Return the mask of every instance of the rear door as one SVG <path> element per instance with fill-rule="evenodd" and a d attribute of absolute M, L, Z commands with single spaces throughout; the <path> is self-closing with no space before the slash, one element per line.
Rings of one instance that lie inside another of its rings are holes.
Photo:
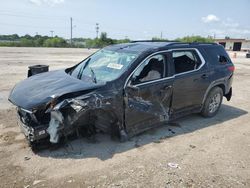
<path fill-rule="evenodd" d="M 131 134 L 135 134 L 154 126 L 169 119 L 169 108 L 172 95 L 173 87 L 173 82 L 174 78 L 169 76 L 169 65 L 168 61 L 169 57 L 167 53 L 160 53 L 149 57 L 138 66 L 128 79 L 127 83 L 124 88 L 125 94 L 125 122 L 127 131 Z"/>
<path fill-rule="evenodd" d="M 173 87 L 173 102 L 172 106 L 175 113 L 183 110 L 201 106 L 203 98 L 208 87 L 210 82 L 209 71 L 207 65 L 203 57 L 200 52 L 196 49 L 180 49 L 172 51 L 172 60 L 175 72 L 175 79 Z"/>
<path fill-rule="evenodd" d="M 223 47 L 218 45 L 219 46 L 214 46 L 206 47 L 204 50 L 208 60 L 209 60 L 210 70 L 210 76 L 211 82 L 214 85 L 222 84 L 225 85 L 225 93 L 226 95 L 229 91 L 231 87 L 233 79 L 234 66 L 229 56 Z"/>

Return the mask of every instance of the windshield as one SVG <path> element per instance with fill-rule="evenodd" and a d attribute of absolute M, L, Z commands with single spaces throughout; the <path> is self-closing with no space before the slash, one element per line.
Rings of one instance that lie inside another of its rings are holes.
<path fill-rule="evenodd" d="M 93 82 L 104 81 L 110 81 L 114 80 L 120 76 L 130 65 L 136 58 L 137 56 L 136 54 L 120 52 L 111 51 L 107 50 L 100 50 L 85 60 L 72 70 L 70 74 L 72 76 L 81 80 L 86 76 L 91 78 Z"/>

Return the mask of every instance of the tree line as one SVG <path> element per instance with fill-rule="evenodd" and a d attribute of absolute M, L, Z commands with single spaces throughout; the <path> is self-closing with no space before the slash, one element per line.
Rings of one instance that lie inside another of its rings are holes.
<path fill-rule="evenodd" d="M 57 36 L 53 37 L 38 35 L 32 36 L 28 35 L 20 36 L 16 34 L 10 35 L 0 35 L 0 46 L 17 47 L 66 47 L 87 48 L 101 48 L 109 45 L 123 43 L 127 43 L 131 41 L 128 39 L 115 39 L 109 38 L 106 32 L 102 32 L 99 38 L 93 38 L 95 39 L 87 38 L 73 38 L 71 44 L 71 41 Z M 182 38 L 177 38 L 175 41 L 192 43 L 190 42 L 213 42 L 213 39 L 211 37 L 191 36 L 187 36 Z M 163 39 L 155 37 L 153 37 L 152 40 L 157 41 L 168 41 L 167 39 Z"/>
<path fill-rule="evenodd" d="M 66 40 L 62 38 L 57 36 L 53 37 L 44 36 L 38 35 L 32 36 L 28 35 L 20 36 L 16 34 L 12 34 L 14 35 L 0 35 L 0 46 L 17 47 L 67 47 L 68 45 Z"/>

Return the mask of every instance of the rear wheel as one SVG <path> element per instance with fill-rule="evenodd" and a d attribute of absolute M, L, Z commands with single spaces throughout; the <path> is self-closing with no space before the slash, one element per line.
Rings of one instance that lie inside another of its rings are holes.
<path fill-rule="evenodd" d="M 209 93 L 206 99 L 201 112 L 201 115 L 205 117 L 212 117 L 216 115 L 221 105 L 223 97 L 223 92 L 221 88 L 219 87 L 214 87 Z"/>

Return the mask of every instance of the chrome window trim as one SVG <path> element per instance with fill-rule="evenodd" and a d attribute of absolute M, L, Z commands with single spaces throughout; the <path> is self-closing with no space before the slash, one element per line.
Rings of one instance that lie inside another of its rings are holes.
<path fill-rule="evenodd" d="M 169 52 L 176 51 L 194 50 L 196 51 L 201 61 L 201 64 L 198 69 L 193 70 L 177 74 L 174 75 L 170 77 L 161 78 L 159 79 L 146 82 L 138 84 L 133 85 L 136 86 L 140 86 L 157 82 L 170 79 L 175 78 L 175 76 L 177 76 L 189 73 L 198 71 L 199 70 L 204 66 L 206 62 L 199 50 L 196 48 L 178 48 L 174 49 L 170 49 L 156 52 L 148 56 L 133 70 L 127 78 L 124 85 L 124 90 L 128 84 L 128 82 L 131 77 L 138 68 L 146 61 L 153 56 L 157 55 L 157 54 Z"/>
<path fill-rule="evenodd" d="M 135 86 L 140 86 L 153 83 L 156 82 L 160 82 L 161 81 L 171 79 L 176 77 L 174 76 L 170 76 L 172 77 L 167 77 L 154 80 L 148 81 L 143 83 L 132 85 Z"/>

